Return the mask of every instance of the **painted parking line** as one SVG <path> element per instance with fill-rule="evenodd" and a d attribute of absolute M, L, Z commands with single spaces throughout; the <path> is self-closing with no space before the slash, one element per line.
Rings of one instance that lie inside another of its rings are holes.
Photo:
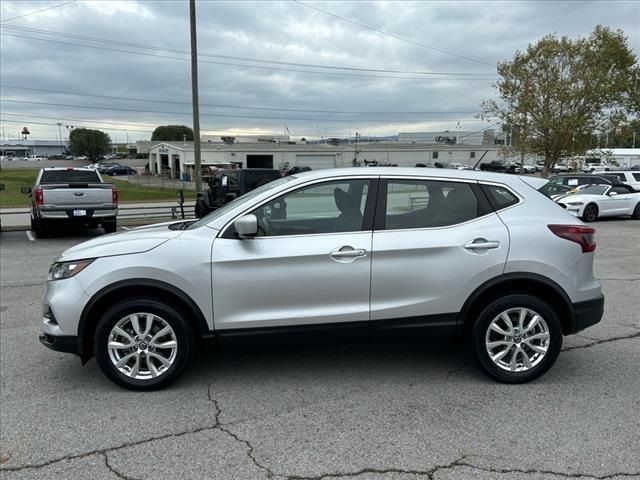
<path fill-rule="evenodd" d="M 29 230 L 27 230 L 26 233 L 27 238 L 31 241 L 35 241 L 35 238 L 33 236 L 31 231 Z"/>

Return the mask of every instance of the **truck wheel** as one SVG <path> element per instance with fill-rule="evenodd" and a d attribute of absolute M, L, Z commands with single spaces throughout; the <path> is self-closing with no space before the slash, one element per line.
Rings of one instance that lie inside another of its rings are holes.
<path fill-rule="evenodd" d="M 525 294 L 511 294 L 498 299 L 489 304 L 480 314 L 474 326 L 471 339 L 474 356 L 481 369 L 496 380 L 507 383 L 524 383 L 539 377 L 552 367 L 559 355 L 563 341 L 561 324 L 553 308 L 540 298 Z"/>
<path fill-rule="evenodd" d="M 44 238 L 45 236 L 45 228 L 42 221 L 38 219 L 33 219 L 32 217 L 31 222 L 31 229 L 33 232 L 35 237 L 38 238 Z"/>
<path fill-rule="evenodd" d="M 116 232 L 117 228 L 117 224 L 116 220 L 115 220 L 107 222 L 103 222 L 102 225 L 104 229 L 106 234 L 112 233 Z"/>
<path fill-rule="evenodd" d="M 205 203 L 202 199 L 198 199 L 196 202 L 195 207 L 195 214 L 197 218 L 201 218 L 208 214 L 209 213 L 209 209 L 207 207 Z"/>
<path fill-rule="evenodd" d="M 94 348 L 97 362 L 103 373 L 115 383 L 131 390 L 155 390 L 166 387 L 180 376 L 192 359 L 195 347 L 194 334 L 181 313 L 168 303 L 151 298 L 131 298 L 111 306 L 104 314 L 97 325 Z"/>

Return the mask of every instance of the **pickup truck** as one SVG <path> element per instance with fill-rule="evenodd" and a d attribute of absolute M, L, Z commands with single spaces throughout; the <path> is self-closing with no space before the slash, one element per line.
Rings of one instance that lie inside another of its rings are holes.
<path fill-rule="evenodd" d="M 100 224 L 108 234 L 115 232 L 117 227 L 116 220 L 118 209 L 118 193 L 116 187 L 109 183 L 105 183 L 98 172 L 89 168 L 57 168 L 41 168 L 37 176 L 34 187 L 24 187 L 20 190 L 31 197 L 31 228 L 37 238 L 44 236 L 49 228 L 55 225 L 83 225 L 95 228 Z"/>

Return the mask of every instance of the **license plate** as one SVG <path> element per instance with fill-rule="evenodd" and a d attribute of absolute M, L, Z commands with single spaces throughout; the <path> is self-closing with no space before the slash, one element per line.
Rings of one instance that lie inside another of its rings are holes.
<path fill-rule="evenodd" d="M 85 216 L 87 215 L 87 211 L 84 209 L 75 209 L 77 210 L 73 210 L 73 215 L 76 216 Z"/>

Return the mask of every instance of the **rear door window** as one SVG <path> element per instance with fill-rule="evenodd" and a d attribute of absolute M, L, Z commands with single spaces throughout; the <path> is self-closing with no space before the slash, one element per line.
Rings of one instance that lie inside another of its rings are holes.
<path fill-rule="evenodd" d="M 386 191 L 384 195 L 384 215 L 380 226 L 387 230 L 400 229 L 412 229 L 451 226 L 474 219 L 486 213 L 477 198 L 472 186 L 467 183 L 425 180 L 401 180 L 389 179 L 386 183 Z"/>

